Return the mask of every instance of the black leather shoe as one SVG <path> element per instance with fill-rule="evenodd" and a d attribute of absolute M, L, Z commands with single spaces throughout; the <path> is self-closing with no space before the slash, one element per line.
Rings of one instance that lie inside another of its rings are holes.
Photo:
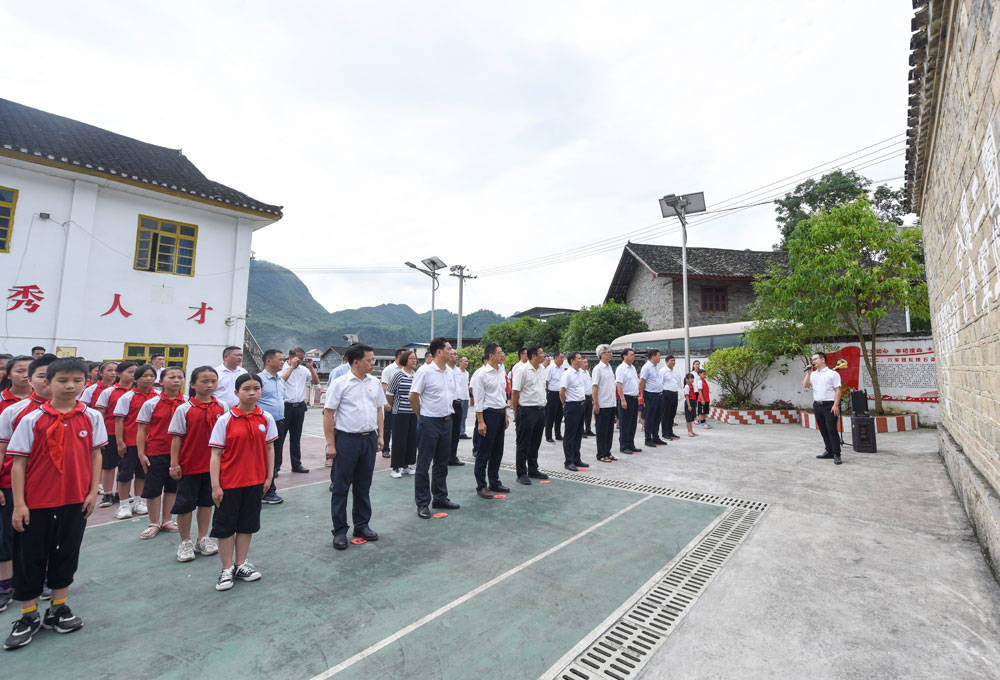
<path fill-rule="evenodd" d="M 383 451 L 382 453 L 382 457 L 385 458 L 390 458 L 391 456 L 391 452 L 387 451 Z"/>
<path fill-rule="evenodd" d="M 459 509 L 460 505 L 449 500 L 451 499 L 446 499 L 441 501 L 433 501 L 431 505 L 433 508 L 440 509 Z"/>
<path fill-rule="evenodd" d="M 459 439 L 463 440 L 467 440 L 471 439 L 471 437 L 465 434 L 461 434 L 460 436 L 459 434 Z"/>
<path fill-rule="evenodd" d="M 630 449 L 620 449 L 621 454 L 626 454 L 630 455 L 634 453 L 634 450 Z"/>
<path fill-rule="evenodd" d="M 517 482 L 524 485 L 530 485 L 532 484 L 531 480 L 528 475 L 522 475 L 517 477 Z"/>
<path fill-rule="evenodd" d="M 633 447 L 632 449 L 632 453 L 637 453 L 642 452 L 642 449 Z"/>
<path fill-rule="evenodd" d="M 833 461 L 835 465 L 840 465 L 842 464 L 842 460 L 840 456 L 833 456 Z"/>
<path fill-rule="evenodd" d="M 659 446 L 663 446 L 667 445 L 667 442 L 661 439 L 657 438 L 654 442 L 655 444 Z"/>
<path fill-rule="evenodd" d="M 477 494 L 480 498 L 487 499 L 493 499 L 494 495 L 486 488 L 477 488 Z"/>
<path fill-rule="evenodd" d="M 356 537 L 362 538 L 370 542 L 378 540 L 378 534 L 372 530 L 367 526 L 363 527 L 355 528 L 352 534 Z"/>
<path fill-rule="evenodd" d="M 309 469 L 304 467 L 300 465 L 301 466 L 294 467 L 292 468 L 292 472 L 297 473 L 309 473 Z"/>
<path fill-rule="evenodd" d="M 643 445 L 647 447 L 648 448 L 654 448 L 658 445 L 656 443 L 650 440 L 646 440 Z"/>
<path fill-rule="evenodd" d="M 589 468 L 589 464 L 584 463 L 582 460 L 578 460 L 575 464 L 577 468 Z"/>
<path fill-rule="evenodd" d="M 586 437 L 591 437 L 595 436 L 593 432 L 589 431 L 585 431 L 583 436 Z"/>
<path fill-rule="evenodd" d="M 428 519 L 432 517 L 427 505 L 421 505 L 423 506 L 418 506 L 417 511 L 417 516 L 423 519 Z"/>
<path fill-rule="evenodd" d="M 501 493 L 509 493 L 511 489 L 501 484 L 489 485 L 489 490 L 494 492 Z"/>
<path fill-rule="evenodd" d="M 344 534 L 338 534 L 334 536 L 333 541 L 333 547 L 338 550 L 343 550 L 347 548 L 349 544 L 346 533 Z"/>
<path fill-rule="evenodd" d="M 817 455 L 816 458 L 819 459 L 830 459 L 834 458 L 833 454 L 827 453 L 823 453 L 825 454 Z"/>
<path fill-rule="evenodd" d="M 539 471 L 529 472 L 527 477 L 534 479 L 545 480 L 549 479 L 548 475 Z"/>
<path fill-rule="evenodd" d="M 562 441 L 563 437 L 560 435 L 556 435 L 555 438 L 558 441 Z"/>
<path fill-rule="evenodd" d="M 467 463 L 456 458 L 456 459 L 449 460 L 448 465 L 451 466 L 463 466 Z"/>
<path fill-rule="evenodd" d="M 578 469 L 576 465 L 572 464 L 565 464 L 564 466 L 566 470 L 572 471 L 574 472 L 578 471 Z"/>

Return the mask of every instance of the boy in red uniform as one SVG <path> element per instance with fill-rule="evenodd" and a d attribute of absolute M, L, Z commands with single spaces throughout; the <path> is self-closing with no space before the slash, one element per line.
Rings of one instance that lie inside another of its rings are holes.
<path fill-rule="evenodd" d="M 172 437 L 169 472 L 172 478 L 178 481 L 176 498 L 172 511 L 177 516 L 180 538 L 176 560 L 183 562 L 195 560 L 195 550 L 205 556 L 218 553 L 218 545 L 215 539 L 208 536 L 214 504 L 210 474 L 211 449 L 209 441 L 214 425 L 226 409 L 213 397 L 219 377 L 213 367 L 203 366 L 193 370 L 191 377 L 192 398 L 175 411 L 168 430 Z M 197 507 L 198 534 L 196 543 L 191 540 L 192 514 Z"/>
<path fill-rule="evenodd" d="M 273 442 L 277 439 L 277 428 L 272 416 L 257 406 L 262 384 L 257 374 L 239 375 L 235 382 L 235 391 L 239 401 L 237 405 L 219 417 L 213 429 L 209 444 L 213 448 L 210 469 L 213 501 L 216 505 L 211 535 L 218 540 L 222 567 L 216 585 L 216 590 L 227 590 L 233 587 L 234 577 L 246 581 L 256 581 L 262 576 L 247 559 L 252 534 L 259 530 L 262 495 L 270 486 L 273 472 L 274 452 Z"/>
<path fill-rule="evenodd" d="M 120 397 L 114 408 L 116 442 L 120 459 L 117 478 L 121 499 L 121 508 L 116 517 L 121 518 L 129 516 L 124 509 L 128 508 L 129 482 L 133 487 L 135 496 L 131 499 L 131 514 L 144 515 L 148 512 L 145 500 L 141 496 L 145 480 L 145 471 L 139 463 L 137 443 L 137 418 L 139 410 L 145 401 L 157 396 L 153 389 L 156 373 L 152 366 L 147 364 L 135 367 L 133 388 Z"/>
<path fill-rule="evenodd" d="M 118 485 L 119 491 L 112 497 L 108 497 L 115 480 L 115 472 L 123 460 L 118 451 L 117 441 L 114 434 L 115 428 L 114 410 L 119 399 L 133 387 L 134 371 L 137 364 L 133 361 L 123 361 L 116 365 L 117 384 L 102 390 L 96 403 L 96 409 L 103 414 L 108 435 L 108 443 L 102 452 L 102 477 L 101 484 L 104 489 L 104 495 L 101 500 L 101 507 L 108 507 L 107 503 L 113 503 L 122 498 L 126 498 L 126 503 L 121 504 L 116 515 L 117 520 L 132 517 L 129 488 L 127 483 Z"/>
<path fill-rule="evenodd" d="M 106 432 L 101 414 L 76 399 L 86 381 L 87 365 L 78 359 L 67 358 L 54 360 L 48 367 L 47 378 L 52 398 L 23 418 L 15 430 L 6 452 L 15 459 L 12 467 L 15 569 L 14 573 L 15 599 L 22 602 L 22 616 L 14 624 L 4 644 L 5 650 L 26 646 L 41 627 L 68 634 L 82 627 L 83 621 L 66 606 L 68 590 L 78 566 L 79 553 L 87 518 L 95 507 L 101 458 L 100 448 L 106 443 Z M 52 590 L 52 603 L 41 620 L 37 611 L 37 603 L 46 581 Z"/>
<path fill-rule="evenodd" d="M 162 392 L 144 402 L 137 416 L 137 441 L 138 457 L 146 476 L 142 494 L 148 505 L 149 524 L 139 537 L 143 539 L 153 538 L 161 530 L 176 533 L 179 526 L 170 518 L 177 490 L 177 482 L 169 474 L 171 441 L 168 429 L 175 410 L 186 401 L 181 393 L 184 380 L 183 370 L 178 367 L 167 367 L 162 370 L 160 377 Z"/>

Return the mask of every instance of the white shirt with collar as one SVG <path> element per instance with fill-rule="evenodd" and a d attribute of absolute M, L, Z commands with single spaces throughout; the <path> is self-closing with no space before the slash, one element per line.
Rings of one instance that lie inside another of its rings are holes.
<path fill-rule="evenodd" d="M 601 408 L 610 408 L 616 406 L 616 383 L 615 376 L 609 364 L 603 362 L 599 362 L 592 371 L 592 386 L 597 386 L 597 405 Z"/>
<path fill-rule="evenodd" d="M 506 374 L 503 364 L 499 364 L 495 370 L 488 363 L 475 371 L 472 377 L 470 383 L 475 404 L 474 411 L 478 413 L 488 409 L 501 409 L 506 408 Z"/>
<path fill-rule="evenodd" d="M 561 387 L 566 389 L 565 402 L 572 402 L 583 401 L 591 386 L 591 380 L 589 375 L 585 369 L 571 369 L 564 372 Z"/>
<path fill-rule="evenodd" d="M 380 382 L 384 385 L 389 385 L 395 374 L 402 370 L 398 363 L 394 362 L 383 368 L 380 378 Z"/>
<path fill-rule="evenodd" d="M 461 372 L 456 364 L 455 366 L 450 366 L 446 365 L 446 369 L 449 377 L 452 383 L 452 388 L 453 400 L 461 400 L 460 381 L 461 379 L 459 375 Z"/>
<path fill-rule="evenodd" d="M 241 375 L 248 372 L 241 365 L 232 370 L 228 369 L 223 363 L 216 367 L 218 377 L 217 388 L 213 394 L 220 403 L 228 410 L 240 403 L 235 393 L 235 381 Z"/>
<path fill-rule="evenodd" d="M 415 373 L 410 391 L 411 395 L 416 394 L 419 398 L 419 411 L 421 416 L 430 417 L 444 417 L 453 414 L 452 403 L 454 399 L 454 381 L 447 365 L 440 370 L 434 362 L 421 366 Z"/>
<path fill-rule="evenodd" d="M 311 373 L 306 366 L 299 364 L 285 379 L 285 394 L 284 398 L 286 402 L 293 403 L 304 402 L 306 399 L 306 386 L 311 380 Z M 283 373 L 290 368 L 290 364 L 286 362 L 278 373 L 280 377 Z"/>
<path fill-rule="evenodd" d="M 456 393 L 456 399 L 460 401 L 469 401 L 470 395 L 470 376 L 468 370 L 463 370 L 457 367 L 453 375 Z"/>
<path fill-rule="evenodd" d="M 546 380 L 548 384 L 548 391 L 559 393 L 563 375 L 569 366 L 564 362 L 562 366 L 558 366 L 553 362 L 546 370 Z"/>
<path fill-rule="evenodd" d="M 512 381 L 512 390 L 519 392 L 518 401 L 519 406 L 546 406 L 546 389 L 545 385 L 546 369 L 540 365 L 535 369 L 529 362 L 526 367 L 514 374 Z"/>
<path fill-rule="evenodd" d="M 660 370 L 662 387 L 663 391 L 678 392 L 682 381 L 680 377 L 677 373 L 666 366 L 666 362 L 664 362 L 663 366 Z"/>
<path fill-rule="evenodd" d="M 335 429 L 347 433 L 364 433 L 377 430 L 378 424 L 377 414 L 379 409 L 385 406 L 387 402 L 379 380 L 368 374 L 361 380 L 351 372 L 336 379 L 326 394 L 325 408 L 334 410 Z"/>
<path fill-rule="evenodd" d="M 661 375 L 658 364 L 647 361 L 643 366 L 640 372 L 640 378 L 645 381 L 645 391 L 652 393 L 660 393 L 662 389 Z"/>
<path fill-rule="evenodd" d="M 810 384 L 813 390 L 813 397 L 814 401 L 834 401 L 836 398 L 836 388 L 842 386 L 841 378 L 838 372 L 834 371 L 827 366 L 817 371 L 813 371 L 810 376 Z"/>
<path fill-rule="evenodd" d="M 624 395 L 629 396 L 638 396 L 639 386 L 639 380 L 637 372 L 634 365 L 623 363 L 618 366 L 615 373 L 616 383 L 621 383 Z"/>

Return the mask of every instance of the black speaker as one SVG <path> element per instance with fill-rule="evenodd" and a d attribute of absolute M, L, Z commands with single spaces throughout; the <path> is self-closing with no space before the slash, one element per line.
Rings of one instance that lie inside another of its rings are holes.
<path fill-rule="evenodd" d="M 852 414 L 860 415 L 868 413 L 868 396 L 866 390 L 851 390 L 850 401 Z"/>
<path fill-rule="evenodd" d="M 851 417 L 853 449 L 857 452 L 868 452 L 873 453 L 877 452 L 876 439 L 876 429 L 874 417 L 868 416 L 859 416 L 855 415 Z"/>

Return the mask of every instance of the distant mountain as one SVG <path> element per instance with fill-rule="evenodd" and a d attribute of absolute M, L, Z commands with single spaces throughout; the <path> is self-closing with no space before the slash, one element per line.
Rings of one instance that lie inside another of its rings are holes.
<path fill-rule="evenodd" d="M 426 341 L 430 332 L 430 311 L 419 314 L 407 305 L 388 304 L 329 312 L 313 298 L 306 285 L 290 270 L 269 262 L 253 259 L 250 265 L 248 293 L 247 325 L 263 349 L 276 348 L 285 351 L 292 346 L 325 349 L 331 345 L 343 345 L 343 334 L 356 334 L 363 343 L 378 347 L 397 347 L 413 341 Z M 470 337 L 482 336 L 490 325 L 509 319 L 489 310 L 479 310 L 463 318 L 463 335 Z M 439 308 L 435 315 L 435 330 L 438 335 L 453 336 L 457 335 L 457 314 Z"/>

